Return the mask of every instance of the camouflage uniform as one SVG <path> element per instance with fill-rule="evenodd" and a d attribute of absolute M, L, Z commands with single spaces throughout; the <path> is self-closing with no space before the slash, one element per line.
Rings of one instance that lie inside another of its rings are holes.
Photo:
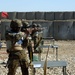
<path fill-rule="evenodd" d="M 9 54 L 8 63 L 7 61 L 8 67 L 8 75 L 15 75 L 17 67 L 20 66 L 21 67 L 22 75 L 29 75 L 28 70 L 28 68 L 30 61 L 28 60 L 26 52 L 25 53 L 24 48 L 28 47 L 27 46 L 27 40 L 25 40 L 26 35 L 22 32 L 20 30 L 22 24 L 20 20 L 14 20 L 16 21 L 11 21 L 10 28 L 11 26 L 11 30 L 6 32 L 5 38 L 6 37 L 7 51 Z"/>
<path fill-rule="evenodd" d="M 42 37 L 41 32 L 40 34 L 41 30 L 38 28 L 40 28 L 39 25 L 38 25 L 34 23 L 32 26 L 34 29 L 32 31 L 32 37 L 34 44 L 34 50 L 35 54 L 37 51 L 39 54 L 39 58 L 41 61 L 40 57 L 41 59 L 41 55 L 42 49 L 38 47 L 41 45 Z"/>
<path fill-rule="evenodd" d="M 32 44 L 32 40 L 29 30 L 26 29 L 30 29 L 30 27 L 28 23 L 29 22 L 24 22 L 23 20 L 22 24 L 23 22 L 23 30 L 22 28 L 23 32 L 27 33 L 26 34 L 26 38 L 27 36 L 28 43 L 27 47 L 30 60 L 33 61 L 33 55 Z"/>
<path fill-rule="evenodd" d="M 39 36 L 39 38 L 41 41 L 40 40 L 40 45 L 43 45 L 43 39 L 42 41 L 43 33 L 43 27 L 42 29 L 40 24 L 37 24 L 37 28 Z"/>
<path fill-rule="evenodd" d="M 33 24 L 33 26 L 31 26 L 35 29 L 32 30 L 32 38 L 34 42 L 34 51 L 38 51 L 38 46 L 39 46 L 41 42 L 42 36 L 40 32 L 42 30 L 39 30 L 39 26 L 38 28 L 37 24 Z"/>
<path fill-rule="evenodd" d="M 32 27 L 33 29 L 31 34 L 34 45 L 34 52 L 36 49 L 35 45 L 37 44 L 36 32 L 37 30 L 36 29 L 37 25 L 36 24 L 32 24 Z"/>
<path fill-rule="evenodd" d="M 43 39 L 42 41 L 43 32 L 41 28 L 41 25 L 39 24 L 37 24 L 38 36 L 39 41 L 39 45 L 38 46 L 44 45 L 43 44 Z M 39 48 L 39 51 L 42 52 L 42 48 Z"/>

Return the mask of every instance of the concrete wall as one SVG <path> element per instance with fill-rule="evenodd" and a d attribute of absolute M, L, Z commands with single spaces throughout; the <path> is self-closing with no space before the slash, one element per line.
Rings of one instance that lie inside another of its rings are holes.
<path fill-rule="evenodd" d="M 5 34 L 6 30 L 9 30 L 10 28 L 10 20 L 2 20 L 1 23 L 1 39 L 4 40 L 5 38 Z"/>
<path fill-rule="evenodd" d="M 74 40 L 75 38 L 75 32 L 74 34 L 75 30 L 75 21 L 68 20 L 64 21 L 66 20 L 62 21 L 64 20 L 56 21 L 37 21 L 33 20 L 35 21 L 25 20 L 26 21 L 31 25 L 33 22 L 37 24 L 39 24 L 44 28 L 43 33 L 43 37 L 52 37 L 52 35 L 55 39 L 60 40 Z M 4 20 L 2 21 L 1 22 L 1 30 L 0 28 L 1 32 L 1 38 L 4 39 L 5 39 L 5 31 L 8 30 L 9 30 L 10 26 L 10 20 Z"/>
<path fill-rule="evenodd" d="M 1 20 L 0 22 L 0 41 L 1 39 Z"/>
<path fill-rule="evenodd" d="M 73 12 L 73 19 L 75 19 L 75 12 Z"/>
<path fill-rule="evenodd" d="M 69 12 L 64 11 L 66 12 L 8 12 L 9 18 L 7 19 L 20 19 L 33 20 L 49 20 L 53 21 L 54 20 L 68 20 L 75 19 L 75 11 L 71 12 L 67 11 Z M 0 13 L 0 20 L 1 18 L 1 11 Z"/>
<path fill-rule="evenodd" d="M 64 12 L 64 20 L 68 20 L 73 19 L 73 17 L 74 13 L 72 12 Z"/>
<path fill-rule="evenodd" d="M 58 40 L 60 39 L 61 40 L 68 40 L 66 39 L 70 40 L 74 39 L 73 36 L 74 36 L 73 31 L 73 21 L 54 21 L 54 38 Z"/>
<path fill-rule="evenodd" d="M 73 23 L 73 38 L 75 41 L 75 20 Z"/>
<path fill-rule="evenodd" d="M 18 19 L 26 19 L 26 12 L 17 12 L 16 17 Z"/>
<path fill-rule="evenodd" d="M 0 20 L 1 18 L 1 11 L 0 13 Z"/>
<path fill-rule="evenodd" d="M 29 20 L 35 20 L 35 12 L 27 12 L 26 15 L 26 19 Z"/>
<path fill-rule="evenodd" d="M 8 30 L 10 22 L 9 20 L 15 19 L 19 19 L 24 20 L 29 22 L 29 24 L 33 24 L 31 23 L 34 22 L 38 24 L 41 24 L 43 26 L 41 27 L 46 27 L 43 31 L 43 37 L 47 37 L 52 36 L 56 39 L 61 40 L 71 40 L 75 39 L 75 32 L 74 34 L 75 30 L 75 12 L 8 12 L 9 16 L 10 17 L 6 20 L 2 19 L 1 16 L 1 11 L 0 13 L 1 25 L 0 30 L 2 35 L 1 38 L 4 39 L 5 39 L 5 36 L 4 35 L 7 28 Z M 3 20 L 5 21 L 2 21 Z"/>
<path fill-rule="evenodd" d="M 16 12 L 8 12 L 9 16 L 8 19 L 16 19 Z"/>
<path fill-rule="evenodd" d="M 64 12 L 55 12 L 55 20 L 64 20 Z"/>
<path fill-rule="evenodd" d="M 9 18 L 7 19 L 20 19 L 33 20 L 51 20 L 49 21 L 58 20 L 70 20 L 75 19 L 75 11 L 73 12 L 8 12 Z M 0 20 L 1 18 L 1 11 L 0 13 Z"/>
<path fill-rule="evenodd" d="M 45 20 L 54 20 L 54 12 L 45 12 Z"/>
<path fill-rule="evenodd" d="M 39 24 L 44 28 L 43 31 L 43 37 L 49 37 L 53 36 L 53 22 L 51 21 L 29 21 L 25 20 L 23 21 L 27 21 L 30 25 L 34 22 L 34 23 Z M 8 20 L 4 20 L 2 21 L 1 22 L 1 35 L 2 33 L 1 38 L 4 39 L 5 39 L 5 34 L 6 30 L 9 30 L 10 28 L 10 21 Z"/>
<path fill-rule="evenodd" d="M 35 19 L 38 20 L 44 20 L 44 12 L 35 12 Z"/>

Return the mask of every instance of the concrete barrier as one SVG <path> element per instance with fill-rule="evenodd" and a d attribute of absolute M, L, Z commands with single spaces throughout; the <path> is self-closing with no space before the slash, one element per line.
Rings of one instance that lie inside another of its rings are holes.
<path fill-rule="evenodd" d="M 16 12 L 8 12 L 8 16 L 9 14 L 8 19 L 16 19 Z"/>
<path fill-rule="evenodd" d="M 73 12 L 73 19 L 75 19 L 75 12 Z"/>
<path fill-rule="evenodd" d="M 63 14 L 65 13 L 61 12 L 55 12 L 55 20 L 63 20 L 64 19 Z"/>
<path fill-rule="evenodd" d="M 1 32 L 1 20 L 0 22 L 0 34 Z"/>
<path fill-rule="evenodd" d="M 1 39 L 1 20 L 0 22 L 0 41 Z"/>
<path fill-rule="evenodd" d="M 44 30 L 43 33 L 43 37 L 48 37 L 52 36 L 56 39 L 61 40 L 59 39 L 64 40 L 68 40 L 66 39 L 70 40 L 73 39 L 71 40 L 75 39 L 75 32 L 74 34 L 75 28 L 75 23 L 74 18 L 75 20 L 75 12 L 8 12 L 9 16 L 9 18 L 7 18 L 11 20 L 12 19 L 21 19 L 29 22 L 29 24 L 33 24 L 31 23 L 34 22 L 38 24 L 41 24 L 43 28 L 44 27 L 48 28 Z M 1 23 L 0 29 L 2 36 L 1 37 L 3 40 L 5 36 L 4 36 L 6 29 L 10 28 L 9 27 L 9 20 L 4 19 L 1 18 L 1 13 L 0 11 L 0 15 Z M 74 23 L 72 22 L 74 21 Z"/>
<path fill-rule="evenodd" d="M 73 21 L 54 21 L 54 38 L 58 40 L 69 40 L 73 39 Z"/>
<path fill-rule="evenodd" d="M 75 20 L 73 23 L 73 40 L 75 40 Z"/>
<path fill-rule="evenodd" d="M 45 12 L 45 20 L 54 20 L 54 12 Z"/>
<path fill-rule="evenodd" d="M 1 23 L 1 39 L 4 40 L 5 40 L 5 34 L 6 30 L 9 30 L 10 28 L 10 20 L 2 20 Z"/>
<path fill-rule="evenodd" d="M 16 18 L 19 19 L 26 19 L 26 12 L 17 12 Z"/>
<path fill-rule="evenodd" d="M 0 13 L 0 21 L 1 19 L 1 11 Z"/>
<path fill-rule="evenodd" d="M 26 20 L 34 20 L 35 18 L 35 12 L 27 12 L 26 15 Z"/>
<path fill-rule="evenodd" d="M 35 19 L 38 20 L 44 20 L 44 12 L 35 12 Z"/>
<path fill-rule="evenodd" d="M 64 20 L 69 20 L 73 19 L 73 12 L 64 12 Z"/>
<path fill-rule="evenodd" d="M 75 35 L 73 34 L 73 21 L 70 20 L 70 21 L 64 21 L 64 26 L 63 27 L 64 32 L 63 35 L 66 35 L 66 37 L 65 38 L 66 40 L 73 40 L 73 36 Z M 65 33 L 65 34 L 64 33 Z"/>

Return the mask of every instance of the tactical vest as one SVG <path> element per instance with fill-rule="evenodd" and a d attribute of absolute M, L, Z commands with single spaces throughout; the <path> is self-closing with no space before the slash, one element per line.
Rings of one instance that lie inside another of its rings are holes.
<path fill-rule="evenodd" d="M 7 49 L 10 49 L 14 47 L 15 45 L 15 47 L 19 47 L 20 46 L 21 47 L 23 43 L 24 38 L 25 40 L 26 35 L 23 34 L 23 32 L 13 33 L 15 32 L 10 31 L 8 32 L 7 32 L 5 36 L 6 36 L 6 41 Z"/>

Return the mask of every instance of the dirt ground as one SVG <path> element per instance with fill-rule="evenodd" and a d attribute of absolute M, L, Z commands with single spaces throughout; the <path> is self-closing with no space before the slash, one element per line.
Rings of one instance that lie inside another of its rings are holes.
<path fill-rule="evenodd" d="M 71 40 L 63 41 L 64 40 L 61 41 L 62 40 L 56 41 L 55 42 L 55 43 L 53 44 L 58 45 L 58 61 L 61 61 L 62 60 L 67 62 L 67 66 L 66 69 L 67 67 L 66 71 L 67 75 L 75 75 L 75 41 L 73 40 L 69 41 Z M 59 67 L 59 68 L 56 67 L 54 68 L 47 69 L 47 75 L 63 75 L 62 70 L 63 69 Z M 4 62 L 8 57 L 8 55 L 5 50 L 7 49 L 4 48 L 0 50 L 0 63 L 3 59 Z M 48 60 L 52 61 L 55 60 L 56 60 L 55 51 L 54 49 L 54 52 L 52 48 L 50 48 L 48 55 Z M 0 75 L 6 75 L 7 73 L 7 68 L 4 68 L 1 64 L 0 67 Z M 41 60 L 45 60 L 47 49 L 43 49 L 43 51 L 41 55 Z M 36 69 L 36 75 L 43 75 L 43 69 L 42 68 L 40 69 Z M 22 75 L 21 72 L 20 68 L 18 68 L 16 75 Z M 46 41 L 45 44 L 47 44 L 48 43 L 49 45 L 49 41 Z"/>

